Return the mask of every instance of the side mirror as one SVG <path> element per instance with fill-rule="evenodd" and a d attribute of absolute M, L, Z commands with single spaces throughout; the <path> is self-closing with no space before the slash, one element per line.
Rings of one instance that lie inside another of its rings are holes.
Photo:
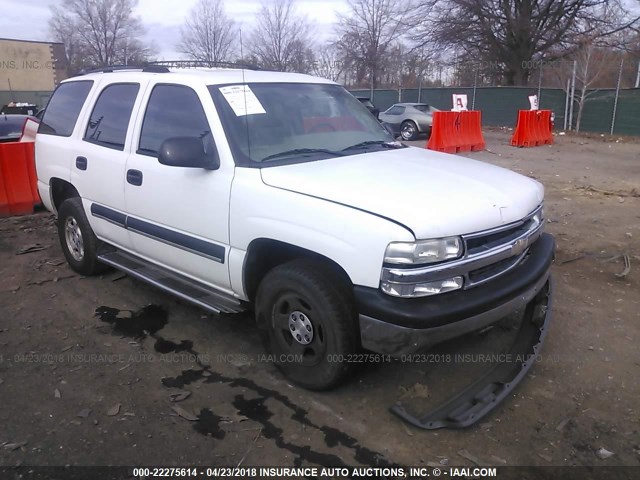
<path fill-rule="evenodd" d="M 209 170 L 217 170 L 220 166 L 220 161 L 217 152 L 214 147 L 212 152 L 206 153 L 202 139 L 198 137 L 173 137 L 164 141 L 159 149 L 158 159 L 161 164 L 169 166 L 196 168 L 203 168 Z"/>

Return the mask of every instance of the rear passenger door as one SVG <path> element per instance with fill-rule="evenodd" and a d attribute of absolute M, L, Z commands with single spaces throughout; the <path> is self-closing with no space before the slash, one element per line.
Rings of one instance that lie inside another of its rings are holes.
<path fill-rule="evenodd" d="M 206 113 L 214 120 L 221 131 L 211 96 L 205 86 L 191 88 L 183 85 L 157 84 L 151 88 L 135 129 L 135 142 L 127 164 L 127 180 L 124 186 L 127 209 L 130 215 L 127 222 L 135 250 L 139 256 L 175 271 L 231 293 L 227 262 L 229 238 L 228 227 L 229 198 L 234 169 L 228 162 L 222 162 L 218 170 L 163 165 L 158 162 L 158 152 L 163 142 L 172 137 L 199 137 L 208 153 L 216 148 L 214 134 Z"/>
<path fill-rule="evenodd" d="M 128 128 L 131 122 L 131 118 L 136 112 L 142 86 L 139 82 L 125 82 L 104 84 L 95 95 L 96 99 L 89 113 L 84 119 L 84 127 L 80 152 L 71 165 L 71 182 L 75 185 L 83 199 L 84 206 L 94 231 L 99 238 L 124 249 L 131 250 L 131 238 L 126 229 L 124 188 L 126 163 L 128 152 L 127 144 L 132 141 L 128 136 Z"/>
<path fill-rule="evenodd" d="M 60 179 L 69 182 L 71 169 L 78 152 L 81 148 L 78 131 L 83 129 L 78 119 L 94 84 L 93 80 L 74 80 L 61 83 L 52 95 L 42 119 L 39 125 L 36 142 L 36 165 L 38 176 L 38 187 L 42 197 L 47 197 L 49 193 L 49 185 L 43 182 L 53 178 Z M 43 198 L 49 209 L 53 209 L 52 198 Z"/>

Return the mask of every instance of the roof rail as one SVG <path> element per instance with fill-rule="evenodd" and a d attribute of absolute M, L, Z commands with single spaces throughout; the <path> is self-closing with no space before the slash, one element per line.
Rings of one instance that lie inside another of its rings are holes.
<path fill-rule="evenodd" d="M 78 75 L 83 75 L 93 73 L 111 73 L 117 71 L 140 70 L 143 72 L 156 73 L 170 73 L 169 69 L 167 67 L 156 65 L 151 64 L 147 65 L 113 65 L 101 67 L 93 69 L 84 69 L 80 71 Z"/>
<path fill-rule="evenodd" d="M 183 60 L 163 60 L 159 61 L 149 62 L 149 66 L 176 68 L 228 68 L 254 70 L 262 70 L 257 66 L 252 64 L 248 64 L 236 62 L 218 61 Z"/>

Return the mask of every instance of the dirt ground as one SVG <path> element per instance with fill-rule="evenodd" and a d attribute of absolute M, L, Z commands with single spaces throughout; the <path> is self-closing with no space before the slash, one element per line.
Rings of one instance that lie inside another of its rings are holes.
<path fill-rule="evenodd" d="M 486 131 L 487 151 L 467 155 L 538 179 L 546 185 L 547 230 L 557 237 L 553 321 L 539 361 L 510 397 L 478 424 L 463 430 L 424 431 L 408 426 L 387 410 L 397 401 L 411 401 L 428 409 L 488 367 L 480 362 L 451 362 L 435 355 L 419 364 L 398 361 L 364 365 L 349 383 L 331 392 L 313 393 L 288 384 L 264 355 L 250 316 L 215 317 L 114 270 L 95 278 L 81 278 L 66 266 L 58 243 L 53 215 L 46 213 L 0 220 L 0 465 L 318 465 L 572 465 L 640 465 L 640 348 L 640 145 L 608 139 L 557 136 L 555 145 L 526 149 L 509 147 L 507 131 Z M 489 353 L 506 326 L 439 346 L 435 353 Z M 625 254 L 630 261 L 630 272 L 620 279 Z M 17 254 L 27 246 L 33 251 Z"/>

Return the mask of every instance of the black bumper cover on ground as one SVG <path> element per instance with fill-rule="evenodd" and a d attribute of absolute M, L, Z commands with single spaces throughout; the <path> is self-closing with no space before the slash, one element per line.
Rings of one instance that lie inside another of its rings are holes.
<path fill-rule="evenodd" d="M 448 400 L 431 412 L 424 414 L 410 412 L 404 405 L 397 404 L 390 408 L 392 412 L 416 427 L 427 429 L 466 427 L 476 422 L 494 408 L 507 396 L 524 377 L 535 361 L 548 330 L 552 292 L 550 270 L 554 255 L 555 243 L 552 235 L 544 234 L 530 247 L 529 255 L 518 267 L 496 279 L 477 287 L 419 299 L 402 299 L 385 295 L 381 290 L 355 286 L 354 292 L 360 317 L 361 340 L 364 347 L 377 352 L 396 356 L 424 349 L 446 340 L 483 328 L 516 311 L 524 311 L 521 326 L 507 356 L 510 362 L 498 364 L 484 376 Z"/>
<path fill-rule="evenodd" d="M 415 414 L 408 411 L 400 404 L 393 405 L 390 410 L 404 420 L 417 427 L 425 429 L 436 429 L 445 427 L 460 428 L 472 425 L 496 407 L 515 387 L 525 376 L 536 360 L 547 333 L 551 317 L 552 283 L 550 278 L 546 285 L 527 306 L 524 315 L 520 329 L 506 357 L 515 361 L 499 363 L 484 376 L 427 414 Z"/>

